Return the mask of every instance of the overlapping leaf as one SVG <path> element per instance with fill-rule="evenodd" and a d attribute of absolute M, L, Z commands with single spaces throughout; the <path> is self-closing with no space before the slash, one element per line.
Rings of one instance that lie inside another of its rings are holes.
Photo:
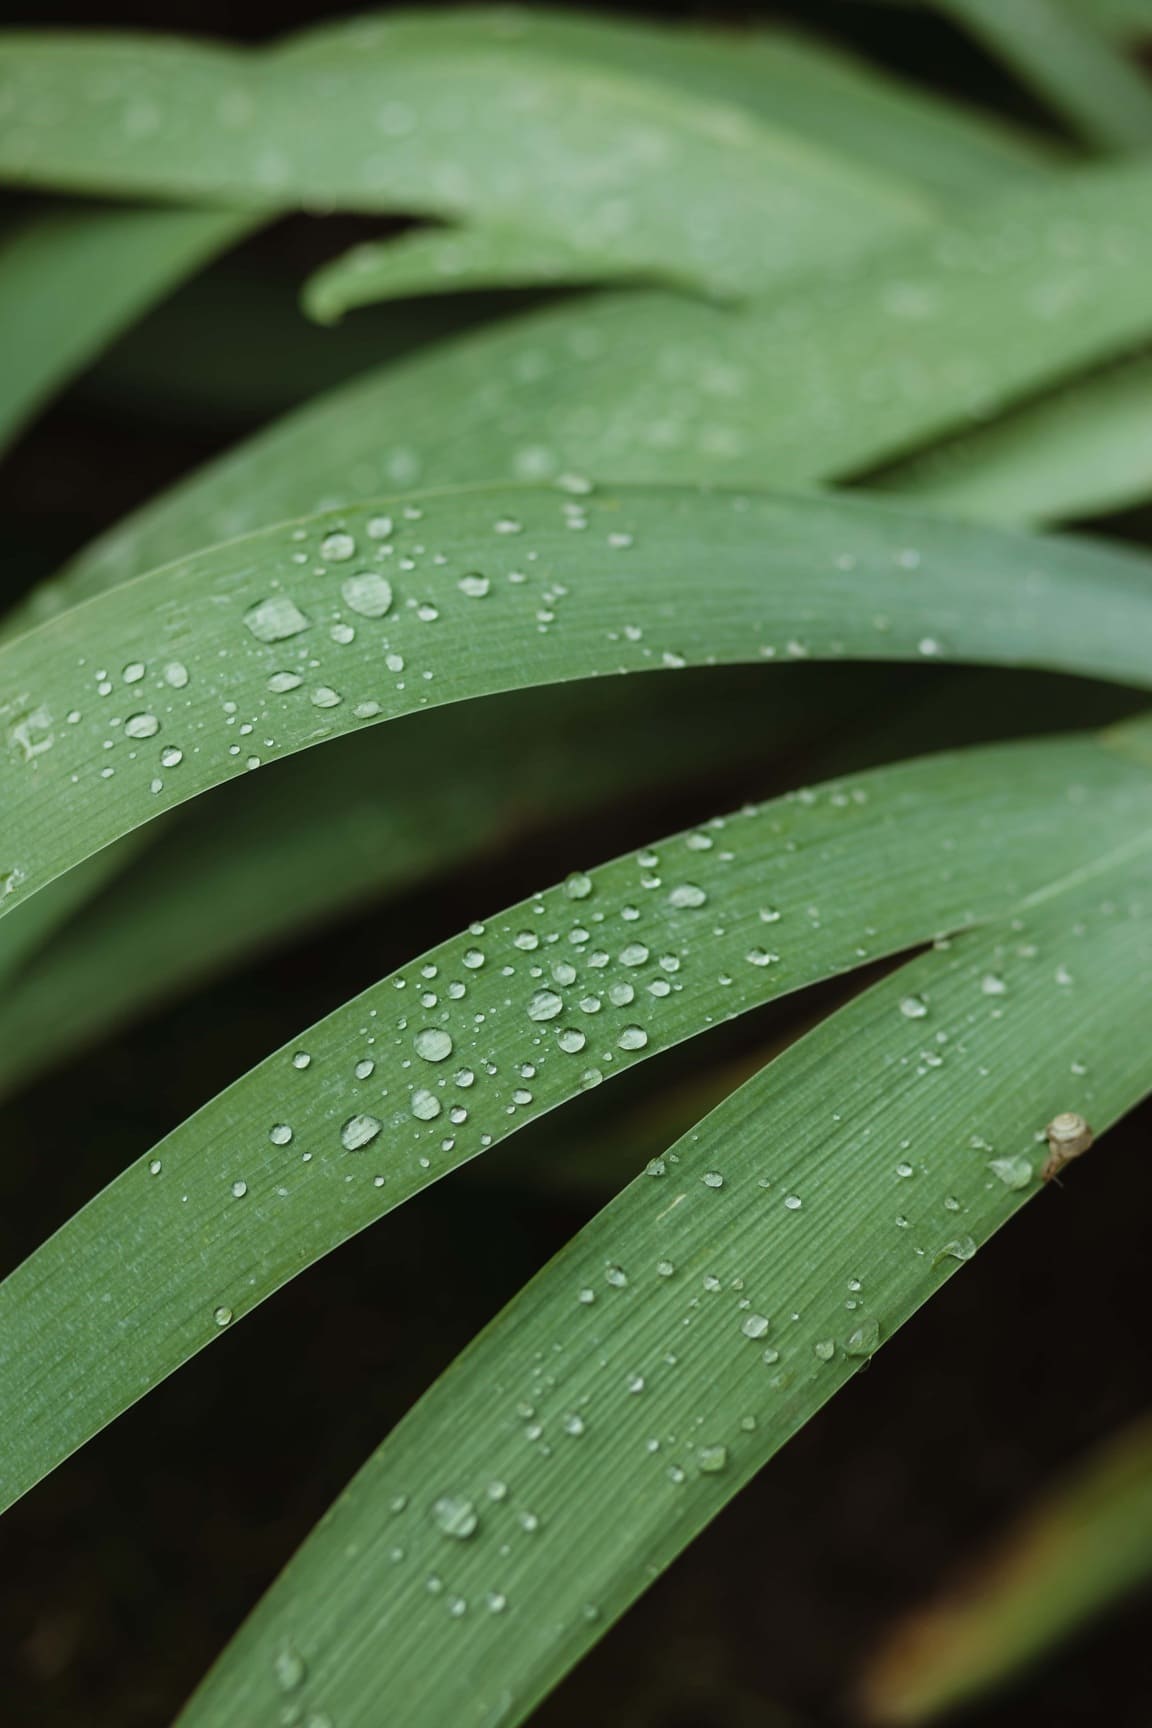
<path fill-rule="evenodd" d="M 6 1504 L 127 1405 L 304 1266 L 416 1192 L 551 1108 L 715 1023 L 807 983 L 1013 908 L 1092 871 L 1098 860 L 1146 846 L 1152 805 L 1146 731 L 1119 734 L 1123 748 L 1082 739 L 933 758 L 791 796 L 582 874 L 427 954 L 326 1019 L 214 1100 L 95 1199 L 0 1287 L 0 1396 L 23 1414 L 4 1451 L 0 1501 Z M 909 997 L 908 1017 L 922 1018 L 919 1000 Z M 147 1297 L 162 1282 L 162 1306 Z"/>

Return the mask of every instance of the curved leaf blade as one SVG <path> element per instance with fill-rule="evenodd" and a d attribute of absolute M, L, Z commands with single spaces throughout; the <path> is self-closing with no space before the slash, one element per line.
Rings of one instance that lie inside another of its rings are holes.
<path fill-rule="evenodd" d="M 860 1691 L 869 1721 L 884 1724 L 927 1722 L 1010 1680 L 1152 1575 L 1152 1422 L 1146 1417 L 1115 1436 L 1055 1485 L 987 1552 L 968 1562 L 965 1576 L 945 1581 L 944 1593 L 895 1624 L 868 1665 Z"/>
<path fill-rule="evenodd" d="M 992 115 L 965 110 L 934 91 L 930 95 L 828 42 L 779 30 L 683 23 L 650 25 L 639 18 L 506 6 L 461 9 L 359 16 L 311 30 L 280 48 L 280 54 L 299 52 L 314 60 L 326 52 L 399 57 L 442 41 L 449 30 L 454 44 L 508 54 L 519 51 L 571 60 L 682 88 L 699 97 L 738 105 L 768 122 L 899 183 L 916 182 L 937 196 L 971 195 L 1003 183 L 1007 177 L 1040 176 L 1053 162 L 1046 143 L 1003 125 Z"/>
<path fill-rule="evenodd" d="M 623 672 L 792 658 L 971 661 L 1083 672 L 1146 688 L 1152 681 L 1152 563 L 1130 553 L 1084 542 L 1019 536 L 905 514 L 875 502 L 702 493 L 656 488 L 579 494 L 508 488 L 447 493 L 280 526 L 210 550 L 107 593 L 0 649 L 0 685 L 8 747 L 0 761 L 0 794 L 6 814 L 0 858 L 0 914 L 96 850 L 199 793 L 291 752 L 414 711 L 495 692 Z"/>
<path fill-rule="evenodd" d="M 1039 525 L 1097 515 L 1137 505 L 1152 495 L 1152 355 L 1127 360 L 1022 407 L 979 430 L 914 457 L 869 480 L 869 489 L 895 493 L 953 514 L 989 521 Z"/>
<path fill-rule="evenodd" d="M 1015 0 L 1007 7 L 992 0 L 941 0 L 944 9 L 1016 70 L 1056 112 L 1064 115 L 1085 139 L 1104 148 L 1141 149 L 1152 143 L 1152 88 L 1136 66 L 1087 21 L 1082 22 L 1058 0 Z"/>
<path fill-rule="evenodd" d="M 0 178 L 57 189 L 218 202 L 260 209 L 291 207 L 415 213 L 536 229 L 629 260 L 642 271 L 669 268 L 721 293 L 753 293 L 783 274 L 849 257 L 927 218 L 919 199 L 742 111 L 609 71 L 556 60 L 456 46 L 446 30 L 397 56 L 304 52 L 257 54 L 175 39 L 14 31 L 0 36 L 0 97 L 8 122 L 0 138 Z"/>
<path fill-rule="evenodd" d="M 0 247 L 0 337 L 5 357 L 0 393 L 0 449 L 69 377 L 93 360 L 105 345 L 162 296 L 253 227 L 252 219 L 227 212 L 129 210 L 73 212 L 35 217 L 8 235 Z"/>
<path fill-rule="evenodd" d="M 599 256 L 562 238 L 511 228 L 475 227 L 422 230 L 374 242 L 363 242 L 315 270 L 302 289 L 302 306 L 319 323 L 333 323 L 357 307 L 424 295 L 496 288 L 552 287 L 596 283 L 637 276 L 635 266 L 605 253 Z M 677 273 L 669 268 L 660 273 L 671 282 Z"/>

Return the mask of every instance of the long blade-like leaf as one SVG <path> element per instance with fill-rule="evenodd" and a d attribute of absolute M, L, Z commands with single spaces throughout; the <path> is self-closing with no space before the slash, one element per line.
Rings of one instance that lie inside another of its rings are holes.
<path fill-rule="evenodd" d="M 869 481 L 869 488 L 897 493 L 918 503 L 982 520 L 1040 524 L 1077 519 L 1135 505 L 1152 497 L 1152 355 L 1125 361 L 1024 406 L 981 429 L 897 465 Z"/>
<path fill-rule="evenodd" d="M 314 62 L 326 53 L 395 59 L 442 44 L 447 32 L 458 46 L 508 55 L 522 50 L 680 87 L 696 96 L 743 107 L 776 129 L 782 128 L 899 183 L 914 182 L 938 196 L 972 195 L 1001 184 L 1009 177 L 1035 176 L 1048 171 L 1054 158 L 1046 143 L 1003 125 L 993 115 L 964 110 L 935 91 L 930 94 L 823 41 L 747 27 L 654 26 L 634 17 L 522 8 L 476 6 L 460 10 L 362 15 L 313 29 L 281 48 L 280 54 L 301 53 Z"/>
<path fill-rule="evenodd" d="M 333 323 L 355 307 L 404 298 L 488 288 L 520 288 L 599 283 L 636 276 L 635 267 L 606 253 L 599 255 L 556 236 L 503 227 L 423 229 L 381 241 L 361 243 L 318 269 L 305 284 L 301 301 L 308 314 L 321 323 Z M 669 269 L 661 273 L 670 279 L 675 273 Z"/>
<path fill-rule="evenodd" d="M 1053 1114 L 1078 1107 L 1100 1132 L 1148 1093 L 1152 1009 L 1152 869 L 1146 832 L 1141 853 L 1121 863 L 1101 855 L 1094 872 L 1012 918 L 905 966 L 784 1053 L 633 1182 L 526 1287 L 406 1417 L 323 1520 L 180 1718 L 182 1728 L 274 1728 L 287 1701 L 353 1728 L 400 1716 L 412 1728 L 452 1723 L 514 1726 L 763 1464 L 1039 1188 L 1037 1143 Z"/>
<path fill-rule="evenodd" d="M 0 762 L 0 914 L 74 864 L 184 800 L 286 754 L 376 722 L 474 696 L 612 673 L 780 658 L 974 661 L 1083 672 L 1146 688 L 1152 681 L 1152 564 L 1136 555 L 1087 543 L 1020 536 L 910 515 L 870 501 L 739 496 L 644 488 L 572 496 L 552 490 L 500 488 L 437 494 L 276 527 L 126 583 L 0 649 L 0 687 L 8 747 Z"/>
<path fill-rule="evenodd" d="M 640 270 L 669 270 L 721 292 L 753 293 L 783 274 L 848 257 L 926 219 L 927 205 L 878 176 L 768 126 L 742 109 L 698 99 L 655 83 L 555 59 L 457 47 L 448 28 L 405 54 L 254 53 L 160 37 L 9 32 L 0 38 L 0 98 L 7 120 L 0 138 L 0 178 L 57 189 L 182 198 L 262 209 L 292 207 L 431 214 L 535 229 L 630 261 Z"/>
<path fill-rule="evenodd" d="M 1011 64 L 1056 111 L 1065 115 L 1086 140 L 1107 148 L 1147 148 L 1152 142 L 1152 85 L 1123 53 L 1087 22 L 1081 22 L 1062 0 L 938 0 L 939 4 Z"/>
<path fill-rule="evenodd" d="M 0 247 L 0 341 L 5 359 L 0 382 L 0 448 L 45 400 L 151 304 L 251 228 L 252 218 L 232 212 L 126 210 L 73 212 L 35 218 L 9 234 Z"/>
<path fill-rule="evenodd" d="M 22 1411 L 0 1458 L 0 1505 L 7 1504 L 148 1389 L 306 1265 L 449 1171 L 566 1100 L 716 1023 L 808 983 L 1011 908 L 1092 868 L 1099 856 L 1146 843 L 1152 807 L 1147 759 L 1087 738 L 936 758 L 829 785 L 742 813 L 582 875 L 441 945 L 320 1023 L 210 1103 L 90 1203 L 0 1286 L 0 1404 Z M 928 1011 L 913 994 L 904 1013 L 918 1023 Z"/>
<path fill-rule="evenodd" d="M 97 543 L 57 584 L 40 590 L 24 621 L 190 549 L 275 519 L 412 485 L 585 473 L 614 479 L 781 485 L 829 479 L 859 471 L 1129 347 L 1152 329 L 1147 280 L 1152 261 L 1152 168 L 1137 163 L 1063 177 L 1056 185 L 998 199 L 845 280 L 815 283 L 762 309 L 737 315 L 669 296 L 629 294 L 536 315 L 369 377 L 305 409 L 181 486 Z"/>
<path fill-rule="evenodd" d="M 942 1595 L 898 1621 L 868 1664 L 861 1689 L 868 1720 L 878 1724 L 922 1723 L 951 1712 L 963 1703 L 1011 1679 L 1152 1575 L 1152 1420 L 1146 1418 L 1117 1435 L 1057 1484 L 988 1553 L 967 1559 L 964 1577 L 946 1579 Z"/>

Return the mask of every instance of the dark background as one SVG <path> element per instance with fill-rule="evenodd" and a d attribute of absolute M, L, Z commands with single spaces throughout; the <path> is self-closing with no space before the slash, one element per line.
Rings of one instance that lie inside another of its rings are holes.
<path fill-rule="evenodd" d="M 641 1069 L 606 1102 L 592 1096 L 551 1122 L 422 1197 L 300 1278 L 66 1464 L 0 1523 L 0 1723 L 63 1728 L 152 1728 L 167 1721 L 327 1503 L 429 1381 L 608 1194 L 578 1177 L 582 1145 L 597 1141 L 606 1108 L 637 1121 L 668 1080 L 753 1053 L 833 994 L 775 1008 Z M 857 1661 L 894 1613 L 919 1599 L 1060 1469 L 1145 1406 L 1149 1353 L 1147 1220 L 1152 1212 L 1151 1111 L 1142 1110 L 980 1254 L 784 1452 L 540 1710 L 542 1728 L 739 1728 L 842 1723 Z M 310 332 L 293 310 L 294 289 L 310 266 L 381 223 L 282 222 L 162 308 L 36 424 L 0 470 L 9 597 L 126 509 L 296 399 L 382 357 L 397 340 L 394 315 L 362 313 L 340 332 Z M 270 958 L 113 1039 L 0 1109 L 0 1273 L 17 1262 L 111 1176 L 256 1059 L 405 958 L 570 867 L 576 835 L 539 823 L 504 853 Z M 1148 1600 L 1123 1609 L 1009 1694 L 970 1713 L 975 1728 L 1095 1724 L 1147 1728 Z M 831 3 L 774 8 L 771 15 L 827 26 L 901 71 L 1031 119 L 1038 116 L 992 65 L 939 20 L 885 5 Z M 257 40 L 348 7 L 141 0 L 101 9 L 78 3 L 4 9 L 4 22 L 148 27 Z M 580 822 L 578 851 L 586 863 L 804 777 L 804 761 L 764 762 L 752 770 Z M 402 324 L 406 343 L 523 304 L 512 296 L 447 303 Z M 208 308 L 228 311 L 218 353 L 191 346 Z M 744 18 L 750 13 L 666 6 L 647 15 Z M 648 1152 L 642 1128 L 621 1156 L 621 1181 Z M 898 700 L 904 672 L 883 672 L 883 699 Z"/>

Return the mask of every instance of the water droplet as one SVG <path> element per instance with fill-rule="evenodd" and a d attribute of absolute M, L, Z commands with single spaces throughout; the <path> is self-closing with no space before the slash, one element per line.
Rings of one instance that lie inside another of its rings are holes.
<path fill-rule="evenodd" d="M 562 1050 L 567 1053 L 577 1053 L 586 1046 L 586 1035 L 577 1028 L 562 1028 L 557 1035 L 557 1043 Z"/>
<path fill-rule="evenodd" d="M 229 1307 L 221 1305 L 214 1308 L 213 1319 L 217 1327 L 222 1328 L 227 1327 L 233 1319 L 233 1310 Z"/>
<path fill-rule="evenodd" d="M 358 1113 L 347 1119 L 340 1130 L 341 1141 L 345 1149 L 349 1151 L 359 1150 L 370 1143 L 380 1133 L 382 1124 L 375 1116 L 365 1113 Z"/>
<path fill-rule="evenodd" d="M 124 728 L 126 736 L 136 740 L 145 740 L 155 736 L 160 730 L 160 721 L 154 714 L 147 712 L 141 712 L 131 716 L 126 720 Z"/>
<path fill-rule="evenodd" d="M 983 994 L 990 996 L 999 996 L 1006 993 L 1007 987 L 1003 978 L 997 974 L 990 972 L 984 975 L 981 980 L 981 990 Z"/>
<path fill-rule="evenodd" d="M 461 1496 L 447 1495 L 440 1498 L 435 1502 L 432 1510 L 435 1523 L 444 1534 L 460 1541 L 472 1536 L 478 1528 L 479 1519 L 472 1501 Z"/>
<path fill-rule="evenodd" d="M 624 1288 L 628 1283 L 628 1275 L 620 1265 L 611 1264 L 606 1267 L 605 1274 L 605 1281 L 614 1288 Z"/>
<path fill-rule="evenodd" d="M 341 593 L 345 602 L 351 610 L 363 617 L 378 618 L 385 616 L 391 608 L 393 601 L 393 591 L 390 583 L 380 572 L 366 571 L 347 577 L 341 584 Z"/>
<path fill-rule="evenodd" d="M 851 1332 L 844 1345 L 846 1354 L 852 1357 L 870 1357 L 879 1345 L 879 1322 L 872 1317 L 864 1320 Z"/>
<path fill-rule="evenodd" d="M 741 1330 L 744 1336 L 753 1339 L 758 1339 L 764 1337 L 768 1331 L 770 1322 L 767 1317 L 758 1313 L 751 1313 L 746 1316 L 742 1323 Z"/>
<path fill-rule="evenodd" d="M 288 1124 L 280 1123 L 274 1125 L 269 1132 L 269 1138 L 272 1143 L 278 1146 L 282 1146 L 290 1143 L 293 1137 L 293 1130 Z"/>
<path fill-rule="evenodd" d="M 244 615 L 244 623 L 255 638 L 261 642 L 272 643 L 292 637 L 309 628 L 310 621 L 286 594 L 276 594 L 252 606 Z"/>
<path fill-rule="evenodd" d="M 934 1257 L 933 1264 L 938 1264 L 946 1258 L 954 1258 L 959 1261 L 965 1262 L 971 1259 L 977 1251 L 975 1242 L 971 1236 L 966 1236 L 954 1239 L 943 1245 Z"/>
<path fill-rule="evenodd" d="M 722 1472 L 726 1469 L 728 1461 L 727 1447 L 719 1443 L 700 1447 L 696 1455 L 696 1462 L 700 1473 L 713 1474 Z"/>
<path fill-rule="evenodd" d="M 303 1658 L 291 1645 L 284 1645 L 277 1654 L 274 1663 L 274 1670 L 277 1682 L 281 1689 L 287 1692 L 296 1690 L 301 1686 L 306 1676 L 307 1668 Z"/>
<path fill-rule="evenodd" d="M 902 998 L 899 1004 L 900 1012 L 905 1018 L 912 1019 L 924 1018 L 928 1012 L 927 1004 L 920 995 L 910 994 Z"/>
<path fill-rule="evenodd" d="M 532 1021 L 543 1022 L 553 1018 L 563 1010 L 563 999 L 554 991 L 543 989 L 535 993 L 528 1006 L 528 1016 Z"/>
<path fill-rule="evenodd" d="M 707 892 L 696 884 L 686 883 L 673 888 L 668 895 L 668 901 L 671 906 L 678 909 L 689 909 L 701 907 L 707 902 Z"/>
<path fill-rule="evenodd" d="M 702 1181 L 704 1185 L 712 1189 L 718 1189 L 723 1187 L 724 1183 L 724 1178 L 721 1172 L 714 1171 L 708 1171 L 702 1176 Z"/>
<path fill-rule="evenodd" d="M 163 767 L 167 769 L 171 769 L 181 764 L 183 760 L 183 752 L 175 746 L 168 746 L 162 750 L 160 759 Z"/>
<path fill-rule="evenodd" d="M 430 1062 L 439 1062 L 451 1055 L 454 1047 L 452 1039 L 448 1032 L 440 1028 L 425 1028 L 416 1034 L 414 1045 L 419 1056 Z"/>
<path fill-rule="evenodd" d="M 292 1064 L 295 1069 L 299 1070 L 303 1070 L 309 1067 L 312 1059 L 309 1053 L 302 1051 L 296 1051 L 292 1058 Z"/>
<path fill-rule="evenodd" d="M 568 876 L 564 884 L 564 892 L 571 899 L 584 899 L 592 893 L 593 883 L 590 876 L 582 872 L 574 872 Z"/>
<path fill-rule="evenodd" d="M 644 1029 L 636 1025 L 629 1025 L 622 1030 L 616 1041 L 619 1048 L 629 1051 L 643 1049 L 648 1043 L 648 1034 Z"/>
<path fill-rule="evenodd" d="M 429 1121 L 434 1119 L 441 1114 L 441 1103 L 434 1093 L 425 1088 L 419 1088 L 413 1092 L 410 1105 L 412 1115 L 420 1120 Z"/>
<path fill-rule="evenodd" d="M 356 551 L 356 542 L 348 532 L 336 531 L 329 534 L 321 541 L 319 549 L 320 557 L 326 562 L 345 562 L 354 556 Z"/>
<path fill-rule="evenodd" d="M 457 585 L 460 591 L 469 598 L 482 598 L 487 596 L 490 590 L 490 579 L 486 576 L 477 572 L 467 574 L 460 579 Z"/>
<path fill-rule="evenodd" d="M 1023 1155 L 1013 1155 L 990 1161 L 989 1168 L 993 1174 L 1011 1190 L 1021 1190 L 1033 1179 L 1034 1170 L 1031 1161 Z"/>
<path fill-rule="evenodd" d="M 231 1184 L 231 1192 L 234 1198 L 240 1199 L 246 1196 L 248 1192 L 248 1187 L 246 1181 L 238 1179 Z"/>
<path fill-rule="evenodd" d="M 826 1362 L 833 1360 L 835 1352 L 835 1344 L 833 1340 L 827 1339 L 818 1341 L 813 1345 L 814 1353 L 819 1360 Z"/>

